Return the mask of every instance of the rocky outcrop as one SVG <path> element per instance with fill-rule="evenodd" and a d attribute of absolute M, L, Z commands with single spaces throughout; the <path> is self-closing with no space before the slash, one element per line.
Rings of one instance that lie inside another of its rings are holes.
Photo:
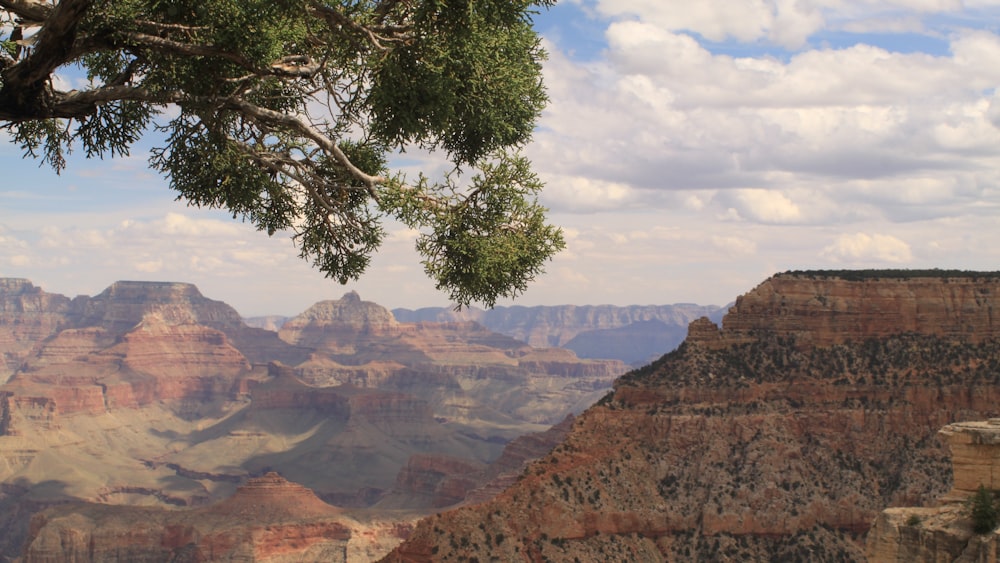
<path fill-rule="evenodd" d="M 964 500 L 977 491 L 980 485 L 992 490 L 1000 489 L 1000 419 L 993 419 L 986 421 L 974 421 L 951 424 L 941 429 L 940 434 L 949 445 L 953 470 L 953 478 L 952 489 L 945 498 Z"/>
<path fill-rule="evenodd" d="M 58 294 L 49 294 L 34 286 L 27 279 L 13 278 L 0 278 L 0 384 L 4 383 L 20 366 L 35 345 L 42 340 L 54 334 L 70 322 L 70 299 Z"/>
<path fill-rule="evenodd" d="M 393 314 L 398 321 L 406 323 L 428 321 L 435 322 L 474 321 L 493 331 L 510 336 L 536 347 L 563 347 L 573 351 L 579 358 L 596 358 L 617 359 L 629 364 L 646 362 L 673 349 L 683 340 L 688 322 L 703 316 L 715 317 L 725 310 L 719 307 L 688 304 L 657 306 L 576 306 L 496 307 L 487 311 L 471 308 L 458 311 L 450 308 L 394 309 Z"/>
<path fill-rule="evenodd" d="M 1000 315 L 995 316 L 994 307 L 1000 308 L 1000 276 L 989 273 L 880 271 L 846 273 L 828 273 L 822 272 L 775 275 L 751 292 L 739 298 L 726 316 L 723 324 L 727 338 L 733 341 L 752 340 L 757 333 L 768 332 L 778 336 L 794 337 L 799 346 L 825 346 L 904 333 L 918 333 L 953 340 L 978 342 L 1000 338 Z"/>
<path fill-rule="evenodd" d="M 336 352 L 352 350 L 350 344 L 373 333 L 386 333 L 396 327 L 396 321 L 388 310 L 374 303 L 363 301 L 356 292 L 349 292 L 339 300 L 323 301 L 315 304 L 301 314 L 290 319 L 284 323 L 278 333 L 283 340 L 295 345 L 316 348 L 321 348 Z"/>
<path fill-rule="evenodd" d="M 486 465 L 468 460 L 436 455 L 420 454 L 411 457 L 398 475 L 393 489 L 379 503 L 380 509 L 396 506 L 424 506 L 437 509 L 460 504 L 477 504 L 493 498 L 517 480 L 528 463 L 550 452 L 569 432 L 574 417 L 570 415 L 562 422 L 544 431 L 521 436 L 506 444 L 500 457 Z"/>
<path fill-rule="evenodd" d="M 26 563 L 61 561 L 92 562 L 173 561 L 219 561 L 248 560 L 266 562 L 295 561 L 364 561 L 384 550 L 385 539 L 398 541 L 408 533 L 409 525 L 373 526 L 319 500 L 312 492 L 273 473 L 261 477 L 251 479 L 226 500 L 203 508 L 175 511 L 150 508 L 76 504 L 50 508 L 33 517 L 22 561 Z"/>
<path fill-rule="evenodd" d="M 884 562 L 941 561 L 964 563 L 995 561 L 1000 553 L 1000 529 L 980 535 L 973 532 L 968 501 L 981 485 L 995 491 L 1000 485 L 1000 418 L 986 421 L 974 421 L 951 424 L 941 429 L 940 434 L 950 447 L 953 473 L 953 487 L 931 507 L 900 507 L 887 509 L 878 516 L 867 539 L 867 554 L 870 561 Z"/>
<path fill-rule="evenodd" d="M 151 312 L 156 312 L 167 321 L 173 324 L 198 324 L 217 327 L 239 327 L 244 325 L 238 313 L 231 307 L 222 302 L 205 298 L 195 286 L 187 283 L 135 281 L 117 281 L 95 297 L 77 299 L 74 305 L 77 326 L 99 326 L 115 334 L 127 332 L 137 325 Z"/>
<path fill-rule="evenodd" d="M 989 301 L 996 287 L 993 275 L 918 277 L 896 272 L 857 278 L 814 272 L 774 277 L 739 299 L 718 330 L 705 320 L 692 324 L 691 337 L 676 351 L 617 380 L 614 392 L 579 416 L 565 441 L 548 455 L 531 464 L 518 481 L 491 501 L 430 517 L 386 561 L 433 561 L 459 557 L 513 561 L 562 560 L 617 560 L 864 561 L 864 539 L 872 521 L 888 506 L 931 504 L 950 487 L 948 455 L 935 434 L 945 423 L 996 416 L 1000 397 L 1000 343 L 991 334 Z"/>
<path fill-rule="evenodd" d="M 466 459 L 426 454 L 418 454 L 411 457 L 398 474 L 393 493 L 407 497 L 404 503 L 409 506 L 426 506 L 437 509 L 453 505 L 465 500 L 467 493 L 479 484 L 476 478 L 483 470 L 485 464 Z"/>

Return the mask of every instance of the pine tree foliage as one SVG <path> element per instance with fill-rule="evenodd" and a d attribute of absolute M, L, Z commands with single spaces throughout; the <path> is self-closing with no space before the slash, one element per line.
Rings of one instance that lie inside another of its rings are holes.
<path fill-rule="evenodd" d="M 136 141 L 155 127 L 165 141 L 151 153 L 150 165 L 191 205 L 225 209 L 270 234 L 290 230 L 303 257 L 342 284 L 361 275 L 385 236 L 383 219 L 394 218 L 420 231 L 417 247 L 428 275 L 460 306 L 475 300 L 491 307 L 498 298 L 522 293 L 547 260 L 564 245 L 560 230 L 548 224 L 536 197 L 542 185 L 518 150 L 527 142 L 546 99 L 540 75 L 544 54 L 530 18 L 550 0 L 48 0 L 0 0 L 0 125 L 29 154 L 61 171 L 71 148 L 81 148 L 88 157 L 125 156 Z M 387 168 L 388 156 L 409 146 L 440 152 L 453 163 L 455 172 L 444 179 L 408 178 Z M 59 76 L 85 74 L 85 84 L 63 89 Z"/>
<path fill-rule="evenodd" d="M 978 534 L 985 534 L 993 531 L 997 527 L 1000 516 L 996 504 L 996 500 L 994 496 L 994 492 L 981 484 L 977 491 L 969 500 L 973 531 Z"/>

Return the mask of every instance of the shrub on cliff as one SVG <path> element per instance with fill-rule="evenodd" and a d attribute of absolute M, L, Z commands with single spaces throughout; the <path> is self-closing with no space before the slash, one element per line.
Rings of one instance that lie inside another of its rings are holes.
<path fill-rule="evenodd" d="M 991 532 L 997 527 L 999 515 L 993 490 L 987 489 L 984 485 L 980 485 L 977 491 L 969 500 L 971 518 L 973 531 L 978 534 L 985 534 Z"/>

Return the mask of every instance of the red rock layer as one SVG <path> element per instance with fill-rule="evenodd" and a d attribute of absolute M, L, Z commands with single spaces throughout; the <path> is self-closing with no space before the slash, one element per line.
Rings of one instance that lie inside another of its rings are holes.
<path fill-rule="evenodd" d="M 778 335 L 795 336 L 800 346 L 822 346 L 910 332 L 975 342 L 1000 337 L 1000 313 L 994 316 L 995 306 L 1000 312 L 1000 276 L 902 277 L 892 272 L 886 272 L 879 277 L 853 282 L 817 274 L 783 274 L 774 276 L 747 294 L 738 298 L 723 323 L 725 337 L 734 340 L 753 338 L 754 333 L 769 331 Z"/>
<path fill-rule="evenodd" d="M 0 352 L 0 385 L 21 365 L 35 344 L 66 326 L 69 322 L 70 300 L 62 295 L 49 294 L 34 286 L 28 280 L 13 278 L 0 278 Z"/>
<path fill-rule="evenodd" d="M 428 518 L 386 561 L 435 561 L 458 557 L 512 561 L 633 560 L 864 561 L 863 538 L 875 516 L 888 505 L 930 503 L 948 488 L 949 463 L 936 429 L 955 420 L 994 417 L 1000 404 L 1000 342 L 994 337 L 989 302 L 998 286 L 993 277 L 848 281 L 807 275 L 774 277 L 739 300 L 719 331 L 703 321 L 694 324 L 687 344 L 652 365 L 619 378 L 613 394 L 580 416 L 564 443 L 529 467 L 522 478 L 494 500 Z"/>
<path fill-rule="evenodd" d="M 464 500 L 468 492 L 478 484 L 476 477 L 483 469 L 484 464 L 471 460 L 448 456 L 425 454 L 417 454 L 410 457 L 407 463 L 398 474 L 394 489 L 407 495 L 425 497 L 429 507 L 441 508 L 459 503 Z"/>
<path fill-rule="evenodd" d="M 236 559 L 262 560 L 273 557 L 301 558 L 309 553 L 325 553 L 323 560 L 336 560 L 328 554 L 344 554 L 351 535 L 350 521 L 342 517 L 340 510 L 321 501 L 308 489 L 287 481 L 273 472 L 241 486 L 233 496 L 215 505 L 203 508 L 177 511 L 134 507 L 118 507 L 103 505 L 73 505 L 50 508 L 33 517 L 22 559 L 23 563 L 50 563 L 56 561 L 103 561 L 112 562 L 180 560 L 189 561 L 228 561 Z"/>
<path fill-rule="evenodd" d="M 32 360 L 3 388 L 24 400 L 31 398 L 51 401 L 58 414 L 86 413 L 93 415 L 120 408 L 134 408 L 154 402 L 190 399 L 204 400 L 231 396 L 238 391 L 240 378 L 249 374 L 251 366 L 240 352 L 232 347 L 224 333 L 204 326 L 188 324 L 171 325 L 158 315 L 148 316 L 133 330 L 117 338 L 112 345 L 105 347 L 107 332 L 97 328 L 64 331 L 41 348 L 36 360 Z"/>

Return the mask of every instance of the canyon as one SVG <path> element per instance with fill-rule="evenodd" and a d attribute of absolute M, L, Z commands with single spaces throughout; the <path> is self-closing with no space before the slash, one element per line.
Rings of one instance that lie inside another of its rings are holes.
<path fill-rule="evenodd" d="M 974 531 L 971 500 L 982 486 L 995 504 L 994 493 L 1000 483 L 1000 419 L 953 423 L 942 428 L 938 433 L 950 448 L 952 465 L 952 487 L 931 506 L 921 507 L 897 507 L 886 509 L 878 516 L 867 539 L 867 555 L 869 560 L 882 562 L 945 561 L 960 563 L 984 561 L 995 561 L 1000 550 L 1000 530 L 994 529 L 978 533 Z"/>
<path fill-rule="evenodd" d="M 144 289 L 165 297 L 148 310 L 133 303 L 143 288 L 126 282 L 94 298 L 57 299 L 27 284 L 7 282 L 0 309 L 30 331 L 5 331 L 7 382 L 0 387 L 0 522 L 6 547 L 24 545 L 25 562 L 63 560 L 85 544 L 108 560 L 144 557 L 168 546 L 174 560 L 291 560 L 501 561 L 860 561 L 955 553 L 994 553 L 996 541 L 963 538 L 962 497 L 991 469 L 995 454 L 984 453 L 965 425 L 1000 416 L 1000 327 L 994 317 L 1000 273 L 934 271 L 810 272 L 776 274 L 736 300 L 720 323 L 705 317 L 690 320 L 682 346 L 641 368 L 625 373 L 623 360 L 582 360 L 566 349 L 534 348 L 468 319 L 405 321 L 354 294 L 318 304 L 272 331 L 249 327 L 214 303 L 196 313 L 197 291 L 174 283 Z M 299 501 L 274 508 L 262 531 L 252 508 L 285 496 Z M 177 375 L 157 371 L 168 354 L 183 350 Z M 34 321 L 25 308 L 48 316 Z"/>
<path fill-rule="evenodd" d="M 191 284 L 160 282 L 115 282 L 99 295 L 70 298 L 46 293 L 26 280 L 0 279 L 0 339 L 3 361 L 0 389 L 0 551 L 8 560 L 24 548 L 29 560 L 51 561 L 74 554 L 53 555 L 57 537 L 75 554 L 81 544 L 108 550 L 102 560 L 156 557 L 144 541 L 170 546 L 172 557 L 230 557 L 249 549 L 257 559 L 305 557 L 365 552 L 364 561 L 383 554 L 403 537 L 417 516 L 449 504 L 465 502 L 465 494 L 486 494 L 533 450 L 522 443 L 554 444 L 550 428 L 595 401 L 627 367 L 619 360 L 578 359 L 570 350 L 535 348 L 471 322 L 398 323 L 387 310 L 351 292 L 339 299 L 321 302 L 286 322 L 278 332 L 247 326 L 231 306 L 205 297 Z M 231 510 L 247 492 L 242 488 L 268 476 L 309 492 L 344 518 L 302 523 L 290 512 L 264 530 L 289 527 L 270 553 L 258 530 Z M 137 533 L 135 549 L 110 544 L 113 529 L 131 538 L 121 526 L 138 519 L 151 524 Z M 216 537 L 223 513 L 248 525 Z M 205 521 L 204 527 L 179 530 L 179 511 Z M 341 543 L 314 545 L 312 532 L 343 538 Z M 178 531 L 176 540 L 155 540 L 164 529 Z"/>
<path fill-rule="evenodd" d="M 620 307 L 605 305 L 514 306 L 508 307 L 499 306 L 489 310 L 467 308 L 457 311 L 451 308 L 393 309 L 393 315 L 398 320 L 408 322 L 440 322 L 473 321 L 492 331 L 518 339 L 536 347 L 558 347 L 572 351 L 580 358 L 618 359 L 637 367 L 650 362 L 677 347 L 684 340 L 689 322 L 704 317 L 719 321 L 728 307 L 681 303 L 670 305 L 636 305 Z"/>
<path fill-rule="evenodd" d="M 583 561 L 606 560 L 677 561 L 864 561 L 870 527 L 888 506 L 931 506 L 953 486 L 950 455 L 937 430 L 955 422 L 989 419 L 1000 414 L 1000 353 L 995 316 L 1000 279 L 996 273 L 877 271 L 848 273 L 815 271 L 777 274 L 738 299 L 718 326 L 707 318 L 692 322 L 684 344 L 655 362 L 617 379 L 613 391 L 575 419 L 565 439 L 553 451 L 528 465 L 516 482 L 492 499 L 428 517 L 384 561 Z"/>

